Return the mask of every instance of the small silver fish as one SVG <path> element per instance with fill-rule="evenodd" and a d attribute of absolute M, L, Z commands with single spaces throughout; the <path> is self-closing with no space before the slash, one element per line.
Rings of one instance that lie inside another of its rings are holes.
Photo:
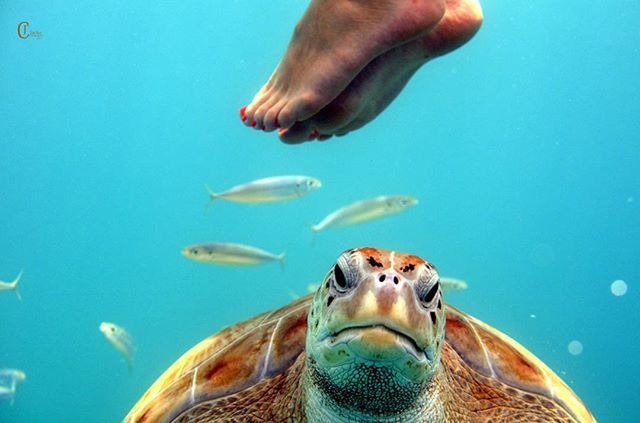
<path fill-rule="evenodd" d="M 229 265 L 256 265 L 273 261 L 279 261 L 282 267 L 285 257 L 285 251 L 277 255 L 258 248 L 246 245 L 234 243 L 210 242 L 206 243 L 194 244 L 183 248 L 181 252 L 183 256 L 189 259 L 202 262 Z"/>
<path fill-rule="evenodd" d="M 15 400 L 16 387 L 18 382 L 24 382 L 26 379 L 26 375 L 23 371 L 15 369 L 0 369 L 0 401 L 5 400 L 10 400 L 11 405 L 13 405 Z"/>
<path fill-rule="evenodd" d="M 418 200 L 414 197 L 410 196 L 379 196 L 374 198 L 353 203 L 337 210 L 328 215 L 319 223 L 311 227 L 312 231 L 317 232 L 326 228 L 348 226 L 366 221 L 380 218 L 403 211 L 408 208 L 417 204 Z"/>
<path fill-rule="evenodd" d="M 131 374 L 133 370 L 133 360 L 135 352 L 135 347 L 133 339 L 129 333 L 124 328 L 113 323 L 106 322 L 102 322 L 99 327 L 100 330 L 108 341 L 123 357 L 128 367 L 129 374 Z"/>
<path fill-rule="evenodd" d="M 463 290 L 467 289 L 468 285 L 466 281 L 460 279 L 444 277 L 440 277 L 440 284 L 442 291 L 446 294 L 455 291 Z"/>
<path fill-rule="evenodd" d="M 23 274 L 23 273 L 22 269 L 20 272 L 14 280 L 14 281 L 10 282 L 6 282 L 0 281 L 0 291 L 14 291 L 16 295 L 19 300 L 22 300 L 20 293 L 18 289 L 18 284 Z"/>
<path fill-rule="evenodd" d="M 244 184 L 235 186 L 221 193 L 215 193 L 207 186 L 205 186 L 209 194 L 210 200 L 210 204 L 215 200 L 220 199 L 237 202 L 254 203 L 283 201 L 301 197 L 321 187 L 321 181 L 316 178 L 305 176 L 291 175 L 293 176 L 279 176 L 260 179 Z"/>

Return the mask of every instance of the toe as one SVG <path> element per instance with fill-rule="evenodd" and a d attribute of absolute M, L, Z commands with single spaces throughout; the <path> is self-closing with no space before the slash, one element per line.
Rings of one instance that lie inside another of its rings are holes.
<path fill-rule="evenodd" d="M 279 137 L 282 142 L 290 144 L 297 144 L 302 143 L 309 140 L 309 137 L 311 133 L 311 124 L 308 120 L 304 122 L 298 122 L 291 127 L 287 129 L 282 128 L 278 132 Z"/>
<path fill-rule="evenodd" d="M 278 115 L 277 119 L 281 127 L 286 128 L 290 127 L 297 121 L 303 121 L 313 116 L 332 99 L 323 99 L 327 101 L 324 103 L 322 97 L 310 91 L 297 97 L 297 98 L 290 101 L 284 106 Z"/>
<path fill-rule="evenodd" d="M 254 128 L 260 130 L 264 129 L 263 120 L 265 114 L 268 110 L 269 104 L 270 103 L 266 102 L 263 105 L 258 108 L 254 114 L 254 119 L 256 123 L 256 124 Z"/>
<path fill-rule="evenodd" d="M 271 131 L 275 128 L 272 122 L 276 119 L 273 116 L 273 109 L 278 106 L 282 99 L 274 95 L 267 101 L 262 104 L 256 112 L 254 116 L 257 124 L 256 128 L 268 131 Z M 269 124 L 266 123 L 267 115 L 269 115 Z"/>
<path fill-rule="evenodd" d="M 256 94 L 251 102 L 245 109 L 245 115 L 247 119 L 243 122 L 248 126 L 256 126 L 256 124 L 251 125 L 251 121 L 256 122 L 255 115 L 261 106 L 266 102 L 271 99 L 273 91 L 273 87 L 269 86 L 270 87 L 265 86 Z"/>
<path fill-rule="evenodd" d="M 283 99 L 271 107 L 270 108 L 265 115 L 263 122 L 265 131 L 272 131 L 278 127 L 278 123 L 277 118 L 278 114 L 280 111 L 284 103 Z"/>
<path fill-rule="evenodd" d="M 291 128 L 296 121 L 295 116 L 291 108 L 288 104 L 281 109 L 277 115 L 276 119 L 280 128 Z"/>

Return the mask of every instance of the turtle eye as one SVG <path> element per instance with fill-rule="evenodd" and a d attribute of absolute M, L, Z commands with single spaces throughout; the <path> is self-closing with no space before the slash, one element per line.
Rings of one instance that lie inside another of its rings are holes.
<path fill-rule="evenodd" d="M 417 293 L 420 300 L 426 307 L 430 306 L 439 290 L 440 286 L 439 280 L 428 289 L 427 288 L 428 284 L 423 284 L 421 287 L 422 289 L 419 288 Z"/>
<path fill-rule="evenodd" d="M 337 291 L 342 292 L 340 293 L 346 292 L 347 288 L 348 290 L 348 285 L 347 280 L 344 274 L 344 273 L 338 264 L 337 263 L 334 267 L 334 285 Z"/>

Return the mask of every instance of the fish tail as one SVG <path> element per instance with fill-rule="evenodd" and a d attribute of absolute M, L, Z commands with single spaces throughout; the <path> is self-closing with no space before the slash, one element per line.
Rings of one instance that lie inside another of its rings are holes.
<path fill-rule="evenodd" d="M 18 285 L 20 281 L 23 274 L 23 270 L 22 269 L 15 279 L 11 284 L 12 288 L 14 291 L 16 295 L 19 300 L 23 300 L 22 299 L 20 292 L 18 288 Z"/>
<path fill-rule="evenodd" d="M 320 229 L 319 225 L 311 224 L 309 226 L 312 232 L 311 245 L 311 246 L 315 246 L 316 239 L 316 235 L 320 230 Z"/>
<path fill-rule="evenodd" d="M 277 256 L 277 260 L 279 261 L 281 269 L 284 273 L 285 267 L 285 262 L 286 252 L 283 252 Z"/>
<path fill-rule="evenodd" d="M 205 188 L 209 196 L 209 201 L 205 208 L 205 213 L 206 213 L 212 204 L 219 196 L 220 195 L 216 193 L 207 185 L 209 184 L 205 184 Z"/>
<path fill-rule="evenodd" d="M 442 292 L 445 294 L 455 291 L 458 291 L 467 289 L 468 285 L 466 281 L 452 278 L 440 277 L 440 284 Z"/>

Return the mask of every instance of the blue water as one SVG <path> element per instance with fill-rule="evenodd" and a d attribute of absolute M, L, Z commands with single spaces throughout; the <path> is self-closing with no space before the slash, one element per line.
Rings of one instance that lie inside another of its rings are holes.
<path fill-rule="evenodd" d="M 640 231 L 640 30 L 640 2 L 628 0 L 574 1 L 484 0 L 485 23 L 479 34 L 464 48 L 424 66 L 400 96 L 375 122 L 343 139 L 294 147 L 279 144 L 275 135 L 249 130 L 239 123 L 237 108 L 249 101 L 274 68 L 306 3 L 298 0 L 236 2 L 4 1 L 0 6 L 0 280 L 9 281 L 24 267 L 21 303 L 10 293 L 0 293 L 0 367 L 17 367 L 27 372 L 27 381 L 19 387 L 15 405 L 0 403 L 1 422 L 111 422 L 120 420 L 153 380 L 187 348 L 221 327 L 291 301 L 290 290 L 303 295 L 308 284 L 318 281 L 343 249 L 368 244 L 415 253 L 433 261 L 445 275 L 468 279 L 469 290 L 449 296 L 451 302 L 521 341 L 562 376 L 603 423 L 640 421 L 638 400 L 640 300 L 638 258 Z M 219 202 L 205 215 L 205 182 L 218 190 L 262 176 L 305 173 L 322 179 L 323 189 L 297 201 L 252 206 Z M 391 192 L 416 195 L 421 204 L 403 214 L 359 226 L 322 232 L 312 248 L 309 227 L 341 204 Z M 288 254 L 285 272 L 275 264 L 251 268 L 214 267 L 188 261 L 178 253 L 185 244 L 209 240 L 241 242 Z M 103 319 L 128 327 L 138 346 L 133 376 L 97 329 Z M 23 20 L 43 38 L 20 39 L 15 28 Z M 616 279 L 626 280 L 630 290 L 624 297 L 611 296 L 610 285 Z M 574 339 L 585 345 L 582 355 L 569 355 L 566 345 Z"/>

